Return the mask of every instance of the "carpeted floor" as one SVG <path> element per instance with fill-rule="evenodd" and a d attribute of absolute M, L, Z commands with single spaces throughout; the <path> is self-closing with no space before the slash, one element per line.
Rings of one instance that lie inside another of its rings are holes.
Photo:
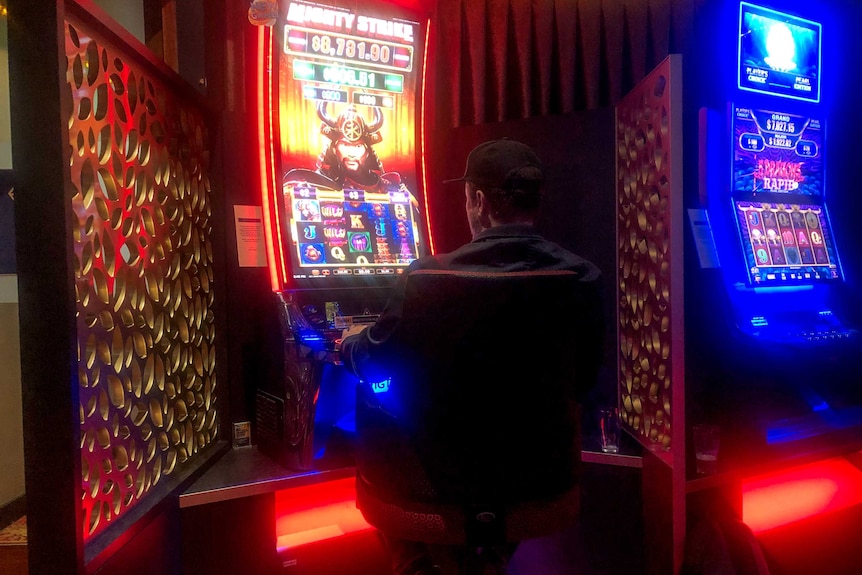
<path fill-rule="evenodd" d="M 28 571 L 27 542 L 27 535 L 26 518 L 22 517 L 0 531 L 0 574 L 19 575 L 26 575 Z"/>
<path fill-rule="evenodd" d="M 17 545 L 27 545 L 27 536 L 26 517 L 22 517 L 0 531 L 0 546 Z"/>

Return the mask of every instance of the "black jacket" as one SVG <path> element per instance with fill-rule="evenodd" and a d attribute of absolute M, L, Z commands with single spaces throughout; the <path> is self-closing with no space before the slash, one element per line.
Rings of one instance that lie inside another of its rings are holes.
<path fill-rule="evenodd" d="M 386 308 L 377 322 L 359 334 L 346 338 L 341 347 L 342 360 L 350 370 L 365 381 L 371 382 L 386 379 L 386 366 L 375 362 L 377 352 L 384 346 L 395 331 L 401 317 L 406 276 L 413 271 L 421 269 L 440 269 L 458 271 L 491 272 L 515 272 L 545 270 L 564 270 L 578 272 L 587 297 L 581 297 L 583 325 L 573 326 L 580 334 L 578 349 L 572 351 L 581 367 L 585 388 L 578 390 L 580 395 L 594 382 L 601 362 L 604 324 L 601 301 L 601 273 L 594 264 L 541 237 L 533 226 L 522 224 L 504 224 L 485 230 L 474 240 L 447 254 L 429 255 L 414 261 L 394 289 Z M 538 308 L 535 312 L 553 314 L 554 310 Z"/>

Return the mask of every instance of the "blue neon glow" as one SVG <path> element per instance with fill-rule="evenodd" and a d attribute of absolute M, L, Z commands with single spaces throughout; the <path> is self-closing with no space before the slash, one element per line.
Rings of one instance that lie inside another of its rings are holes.
<path fill-rule="evenodd" d="M 312 329 L 296 329 L 295 334 L 296 338 L 304 345 L 315 350 L 321 350 L 325 348 L 326 340 L 322 333 Z"/>
<path fill-rule="evenodd" d="M 743 288 L 747 291 L 750 291 L 756 294 L 772 294 L 789 293 L 805 291 L 810 291 L 814 289 L 814 286 L 810 284 L 805 284 L 801 285 L 768 287 Z"/>
<path fill-rule="evenodd" d="M 386 393 L 390 391 L 391 378 L 388 378 L 381 381 L 375 382 L 370 384 L 372 391 L 376 394 L 382 393 Z"/>
<path fill-rule="evenodd" d="M 820 102 L 821 36 L 822 24 L 741 1 L 739 21 L 738 70 L 738 89 L 811 102 Z"/>
<path fill-rule="evenodd" d="M 857 426 L 862 422 L 862 408 L 854 407 L 839 409 L 830 408 L 824 401 L 825 408 L 818 404 L 810 414 L 777 422 L 768 429 L 766 435 L 768 444 L 772 445 L 792 442 Z"/>

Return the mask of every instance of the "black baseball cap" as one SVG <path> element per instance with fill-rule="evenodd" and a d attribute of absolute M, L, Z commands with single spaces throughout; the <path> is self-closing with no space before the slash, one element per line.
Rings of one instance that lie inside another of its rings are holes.
<path fill-rule="evenodd" d="M 544 174 L 539 158 L 530 147 L 518 141 L 507 139 L 500 139 L 486 142 L 475 147 L 468 156 L 465 171 L 462 177 L 443 181 L 446 183 L 461 181 L 466 181 L 474 184 L 488 186 L 494 188 L 515 189 L 524 184 L 534 185 L 544 180 Z"/>

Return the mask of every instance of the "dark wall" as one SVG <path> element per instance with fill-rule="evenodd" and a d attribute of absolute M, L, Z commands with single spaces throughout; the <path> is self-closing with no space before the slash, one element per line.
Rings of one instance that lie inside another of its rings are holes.
<path fill-rule="evenodd" d="M 824 30 L 837 35 L 831 50 L 834 57 L 824 63 L 824 90 L 829 99 L 825 103 L 828 109 L 826 132 L 826 172 L 827 200 L 830 204 L 830 214 L 844 267 L 846 282 L 843 300 L 847 303 L 847 313 L 852 316 L 857 326 L 862 324 L 862 228 L 859 223 L 862 212 L 862 180 L 859 167 L 861 157 L 859 135 L 862 125 L 862 109 L 859 105 L 859 96 L 862 89 L 862 50 L 859 46 L 859 24 L 862 20 L 862 3 L 835 0 L 829 4 L 836 6 L 833 10 L 836 15 L 832 20 L 833 26 Z"/>
<path fill-rule="evenodd" d="M 179 575 L 183 574 L 180 561 L 182 540 L 180 526 L 180 516 L 176 498 L 172 498 L 161 506 L 161 511 L 141 531 L 131 538 L 120 548 L 116 550 L 106 562 L 94 571 L 93 575 Z"/>
<path fill-rule="evenodd" d="M 16 274 L 15 237 L 13 190 L 13 170 L 0 170 L 0 274 Z"/>
<path fill-rule="evenodd" d="M 183 0 L 176 3 L 177 48 L 178 56 L 178 73 L 190 84 L 205 94 L 207 83 L 206 79 L 205 58 L 206 47 L 204 34 L 205 16 L 203 0 Z"/>
<path fill-rule="evenodd" d="M 611 107 L 597 110 L 452 129 L 440 153 L 441 173 L 429 174 L 429 185 L 432 210 L 432 228 L 438 252 L 447 252 L 470 240 L 464 209 L 464 193 L 462 183 L 441 184 L 442 180 L 460 177 L 463 173 L 467 155 L 474 146 L 486 140 L 505 137 L 521 141 L 534 148 L 546 167 L 547 177 L 542 211 L 537 226 L 545 237 L 595 263 L 604 275 L 604 302 L 607 325 L 605 337 L 605 354 L 599 382 L 585 405 L 585 413 L 594 413 L 598 404 L 616 405 L 616 347 L 615 343 L 616 261 L 614 111 Z M 529 342 L 539 355 L 541 343 Z M 585 417 L 585 424 L 592 425 L 591 417 Z M 553 315 L 554 310 L 539 310 Z"/>
<path fill-rule="evenodd" d="M 240 575 L 273 575 L 280 572 L 276 550 L 276 525 L 273 492 L 181 509 L 182 562 L 175 558 L 175 563 L 183 565 L 180 572 L 184 575 Z M 170 575 L 174 572 L 165 572 Z"/>
<path fill-rule="evenodd" d="M 261 206 L 258 167 L 259 146 L 256 129 L 255 55 L 257 29 L 248 22 L 248 3 L 231 0 L 209 0 L 203 5 L 204 14 L 206 93 L 212 108 L 218 116 L 219 126 L 218 132 L 219 142 L 215 149 L 213 164 L 219 172 L 220 203 L 223 207 L 224 242 L 220 249 L 222 258 L 225 263 L 224 296 L 227 326 L 224 333 L 227 349 L 227 378 L 222 391 L 229 399 L 228 422 L 253 420 L 254 393 L 265 382 L 281 378 L 281 340 L 268 268 L 239 267 L 234 222 L 234 205 Z M 190 58 L 186 78 L 191 82 L 197 73 L 194 58 Z"/>

